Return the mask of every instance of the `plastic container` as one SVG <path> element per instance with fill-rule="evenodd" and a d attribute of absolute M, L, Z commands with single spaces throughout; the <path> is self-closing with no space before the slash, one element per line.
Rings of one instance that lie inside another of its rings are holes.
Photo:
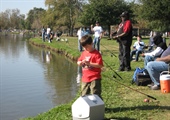
<path fill-rule="evenodd" d="M 168 71 L 163 71 L 160 75 L 160 80 L 161 92 L 164 93 L 170 93 L 170 72 Z"/>
<path fill-rule="evenodd" d="M 88 96 L 79 97 L 72 105 L 72 112 L 73 120 L 103 120 L 104 118 L 104 114 L 105 110 L 104 103 L 97 95 L 86 95 Z"/>

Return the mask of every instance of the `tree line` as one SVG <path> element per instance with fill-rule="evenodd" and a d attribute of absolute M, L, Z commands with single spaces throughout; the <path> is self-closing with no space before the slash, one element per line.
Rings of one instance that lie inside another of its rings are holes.
<path fill-rule="evenodd" d="M 45 0 L 45 5 L 47 6 L 47 10 L 40 8 L 35 7 L 28 12 L 27 16 L 20 14 L 20 10 L 16 9 L 9 9 L 5 11 L 0 13 L 0 29 L 8 29 L 13 28 L 17 29 L 40 30 L 43 26 L 47 27 L 48 26 L 54 30 L 61 30 L 68 29 L 68 34 L 72 36 L 74 29 L 79 27 L 84 26 L 88 27 L 96 21 L 99 21 L 102 26 L 106 29 L 110 31 L 110 25 L 118 25 L 120 21 L 120 14 L 124 11 L 128 11 L 130 14 L 130 18 L 133 24 L 139 28 L 145 28 L 150 29 L 155 31 L 159 31 L 163 32 L 170 31 L 170 0 L 135 0 L 131 1 L 123 0 Z"/>

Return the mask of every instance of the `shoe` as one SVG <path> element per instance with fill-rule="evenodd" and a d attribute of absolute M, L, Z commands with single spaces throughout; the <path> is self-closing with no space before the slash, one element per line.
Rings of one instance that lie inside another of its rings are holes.
<path fill-rule="evenodd" d="M 152 90 L 160 90 L 160 86 L 158 85 L 154 85 L 149 88 Z"/>
<path fill-rule="evenodd" d="M 131 71 L 131 69 L 126 69 L 126 71 Z"/>
<path fill-rule="evenodd" d="M 124 71 L 124 68 L 119 68 L 119 71 Z"/>
<path fill-rule="evenodd" d="M 126 71 L 131 71 L 131 68 L 125 68 Z"/>
<path fill-rule="evenodd" d="M 151 84 L 146 85 L 150 88 L 155 85 L 153 84 L 155 83 L 151 83 Z"/>

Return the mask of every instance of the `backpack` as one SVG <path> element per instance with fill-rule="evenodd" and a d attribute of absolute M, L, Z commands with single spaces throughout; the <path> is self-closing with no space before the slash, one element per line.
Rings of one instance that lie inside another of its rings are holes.
<path fill-rule="evenodd" d="M 136 83 L 137 86 L 145 86 L 151 83 L 152 82 L 148 73 L 147 74 L 147 70 L 144 68 L 141 69 L 140 67 L 137 67 L 134 72 L 132 79 L 132 84 Z"/>

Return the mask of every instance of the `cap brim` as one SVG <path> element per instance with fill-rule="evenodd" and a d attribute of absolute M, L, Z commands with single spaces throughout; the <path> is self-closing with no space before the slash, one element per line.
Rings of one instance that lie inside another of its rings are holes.
<path fill-rule="evenodd" d="M 120 17 L 125 17 L 127 15 L 120 15 Z"/>

